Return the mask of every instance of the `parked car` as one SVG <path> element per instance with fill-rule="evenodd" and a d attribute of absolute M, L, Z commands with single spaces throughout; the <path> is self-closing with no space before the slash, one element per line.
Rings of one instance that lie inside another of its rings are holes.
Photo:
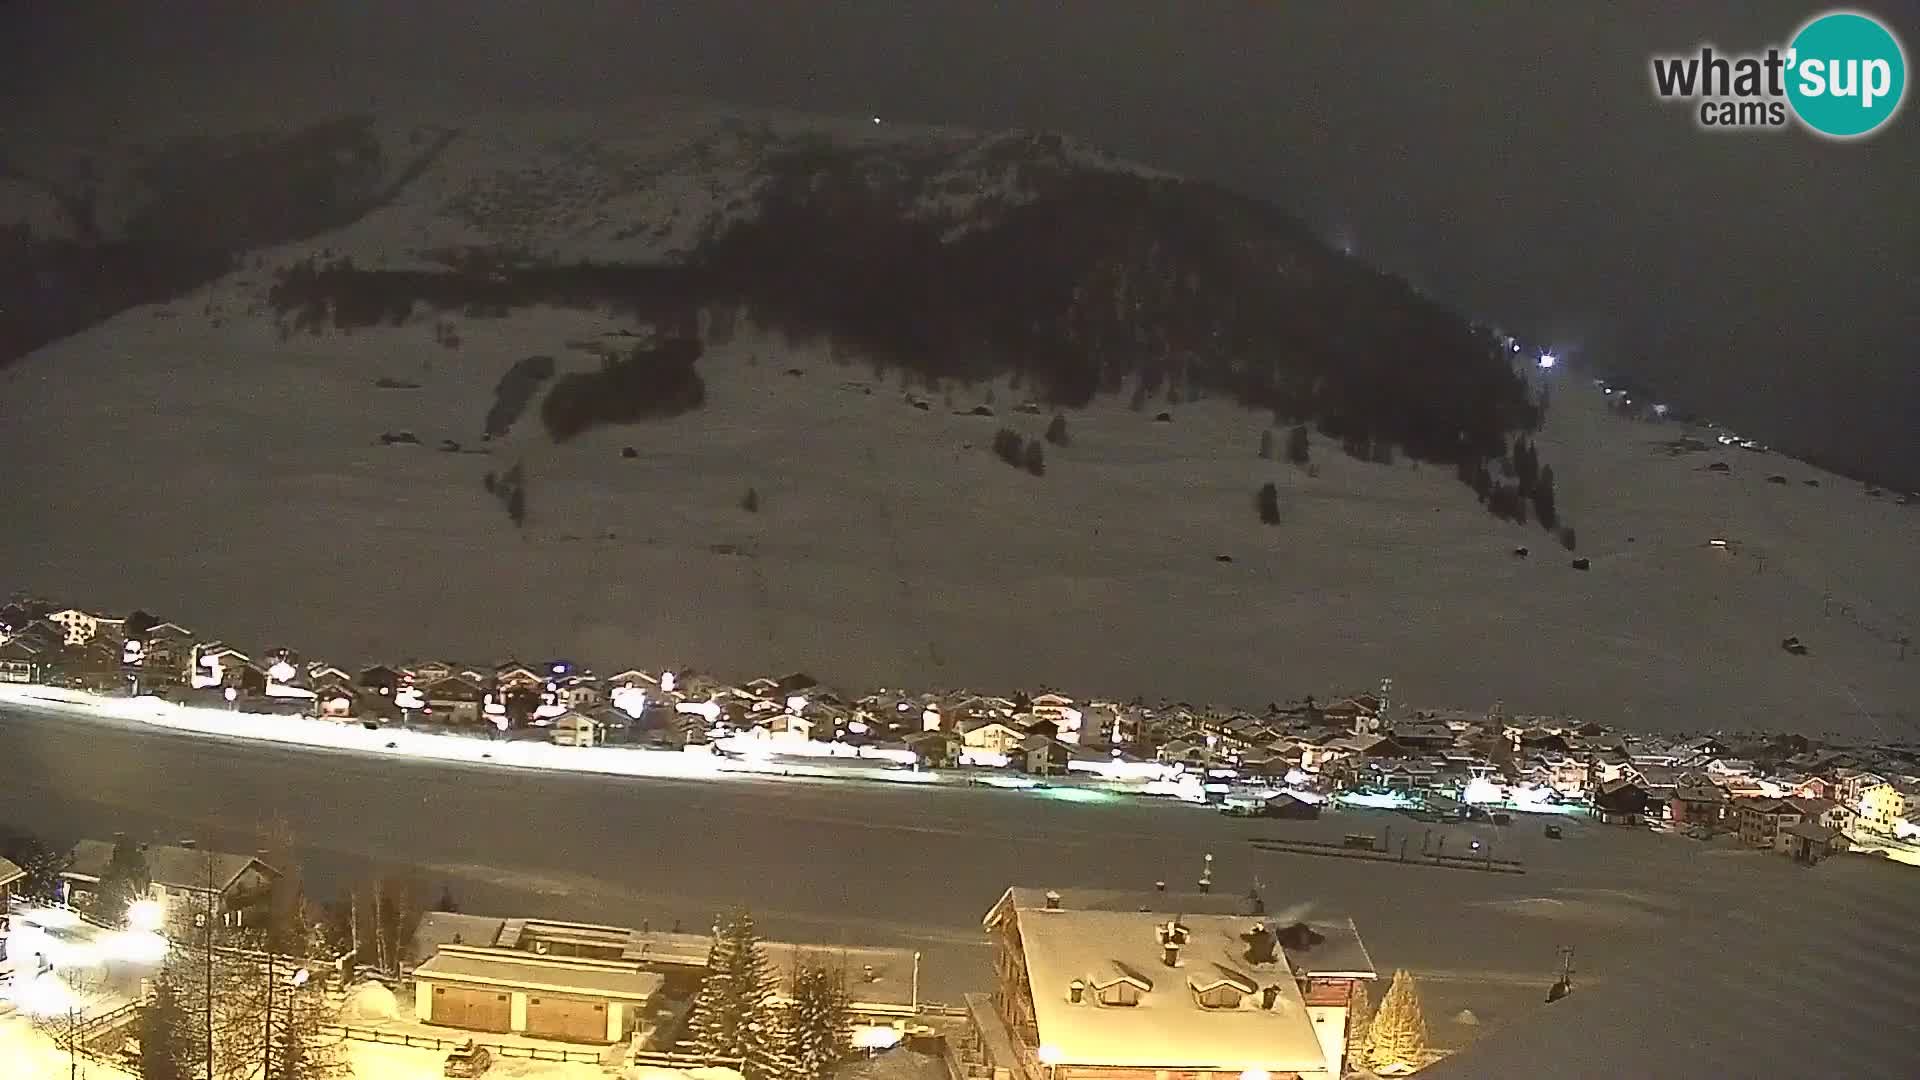
<path fill-rule="evenodd" d="M 460 1078 L 470 1078 L 482 1076 L 491 1066 L 491 1052 L 483 1047 L 476 1046 L 472 1040 L 468 1041 L 448 1054 L 442 1074 L 447 1077 Z"/>

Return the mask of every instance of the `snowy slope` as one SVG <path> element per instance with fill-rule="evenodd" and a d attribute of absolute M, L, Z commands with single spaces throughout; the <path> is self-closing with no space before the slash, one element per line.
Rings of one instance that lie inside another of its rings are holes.
<path fill-rule="evenodd" d="M 1020 392 L 997 386 L 998 419 L 917 410 L 864 368 L 747 334 L 701 360 L 708 405 L 688 416 L 549 443 L 533 410 L 488 456 L 436 452 L 443 437 L 475 448 L 495 380 L 523 355 L 553 354 L 565 370 L 598 364 L 576 345 L 623 324 L 587 312 L 549 311 L 459 324 L 462 350 L 435 345 L 431 322 L 277 341 L 267 315 L 246 316 L 263 283 L 241 275 L 163 309 L 137 309 L 31 356 L 5 373 L 0 442 L 28 527 L 4 531 L 4 557 L 18 586 L 114 610 L 141 605 L 233 641 L 295 646 L 344 661 L 417 654 L 480 658 L 568 653 L 598 665 L 676 662 L 730 673 L 795 668 L 854 684 L 1061 686 L 1078 692 L 1255 702 L 1395 680 L 1407 701 L 1562 713 L 1674 730 L 1733 725 L 1910 737 L 1920 658 L 1900 662 L 1885 630 L 1910 624 L 1920 584 L 1910 572 L 1920 513 L 1863 496 L 1856 487 L 1775 457 L 1737 456 L 1730 477 L 1657 450 L 1677 429 L 1615 419 L 1574 379 L 1559 388 L 1541 445 L 1594 570 L 1576 573 L 1541 529 L 1495 522 L 1443 468 L 1359 464 L 1318 443 L 1319 478 L 1254 456 L 1263 418 L 1222 402 L 1175 406 L 1171 425 L 1106 400 L 1070 418 L 1072 446 L 1051 449 L 1044 479 L 1010 470 L 983 449 L 1003 423 L 1037 435 L 1047 418 L 1010 411 Z M 518 461 L 529 475 L 529 524 L 515 531 L 480 481 Z M 1250 496 L 1269 477 L 1282 487 L 1283 523 L 1260 527 Z M 381 447 L 378 435 L 412 430 L 426 446 Z M 1792 658 L 1777 646 L 1788 633 L 1808 641 L 1813 655 Z M 380 376 L 420 382 L 420 390 L 375 390 Z M 958 408 L 982 401 L 985 387 L 954 389 Z M 749 485 L 762 496 L 758 515 L 738 508 Z M 1734 554 L 1705 546 L 1716 535 L 1742 543 Z"/>
<path fill-rule="evenodd" d="M 822 146 L 906 217 L 965 233 L 1087 171 L 1152 175 L 1055 136 L 993 135 L 662 102 L 613 113 L 380 120 L 342 145 L 379 148 L 355 182 L 384 188 L 376 207 L 339 228 L 248 257 L 247 268 L 167 304 L 135 308 L 0 370 L 0 441 L 19 511 L 0 539 L 11 585 L 110 610 L 141 606 L 254 647 L 285 643 L 345 662 L 423 653 L 479 659 L 570 653 L 595 664 L 688 663 L 727 673 L 798 668 L 853 684 L 1036 686 L 1247 704 L 1373 686 L 1386 675 L 1416 704 L 1562 713 L 1671 730 L 1727 725 L 1912 737 L 1920 667 L 1893 644 L 1920 612 L 1920 577 L 1911 572 L 1920 514 L 1792 461 L 1732 451 L 1730 476 L 1704 471 L 1712 455 L 1663 453 L 1680 428 L 1619 420 L 1575 373 L 1562 370 L 1539 447 L 1593 570 L 1578 573 L 1544 531 L 1491 519 L 1445 468 L 1361 464 L 1316 438 L 1317 476 L 1254 456 L 1266 416 L 1217 400 L 1129 411 L 1126 391 L 1070 415 L 1071 447 L 1050 447 L 1045 478 L 1010 470 L 984 449 L 1001 425 L 1037 436 L 1049 417 L 1014 411 L 1026 391 L 998 383 L 995 418 L 960 416 L 990 390 L 948 381 L 913 409 L 902 388 L 824 345 L 795 346 L 752 328 L 708 342 L 703 410 L 552 445 L 533 406 L 508 438 L 480 443 L 494 383 L 522 357 L 553 355 L 562 371 L 598 368 L 595 344 L 627 349 L 630 319 L 601 311 L 532 309 L 481 321 L 418 309 L 404 325 L 283 335 L 265 299 L 275 270 L 315 254 L 373 267 L 432 267 L 471 249 L 623 263 L 677 262 L 715 230 L 755 214 L 769 164 Z M 481 479 L 521 463 L 529 479 L 529 521 L 516 531 Z M 132 181 L 110 170 L 101 186 L 100 219 L 119 220 Z M 1269 478 L 1281 487 L 1282 523 L 1260 527 L 1251 496 Z M 379 435 L 413 431 L 423 447 L 382 447 Z M 1813 654 L 1792 658 L 1778 644 L 1800 636 Z M 748 486 L 761 495 L 758 515 L 739 509 Z M 489 453 L 438 453 L 442 438 Z M 420 386 L 376 390 L 380 377 Z M 449 325 L 464 345 L 436 343 Z"/>

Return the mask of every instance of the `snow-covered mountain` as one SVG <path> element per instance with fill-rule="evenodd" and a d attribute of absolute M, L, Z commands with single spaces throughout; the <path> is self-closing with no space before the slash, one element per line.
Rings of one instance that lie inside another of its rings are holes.
<path fill-rule="evenodd" d="M 727 672 L 798 669 L 851 684 L 1059 686 L 1072 692 L 1250 703 L 1394 681 L 1407 701 L 1560 713 L 1666 729 L 1738 725 L 1911 738 L 1920 658 L 1901 655 L 1920 589 L 1911 568 L 1920 512 L 1773 454 L 1677 450 L 1680 425 L 1623 420 L 1573 371 L 1516 375 L 1469 328 L 1392 280 L 1328 251 L 1282 213 L 1045 135 L 992 135 L 665 104 L 595 116 L 496 116 L 347 127 L 172 153 L 176 171 L 115 215 L 49 232 L 73 248 L 162 242 L 198 220 L 239 267 L 40 348 L 1 372 L 0 437 L 18 509 L 1 545 L 15 586 L 108 608 L 142 607 L 241 643 L 290 645 L 349 662 L 411 653 L 483 658 L 569 654 L 595 664 L 687 664 Z M 1488 515 L 1442 455 L 1460 445 L 1489 456 L 1529 423 L 1545 377 L 1559 380 L 1535 441 L 1579 545 Z M 1256 454 L 1277 413 L 1314 421 L 1311 469 Z M 1044 448 L 1044 475 L 1009 468 L 989 450 L 1002 427 Z M 15 201 L 54 222 L 80 212 L 35 201 L 22 181 Z M 1279 524 L 1255 517 L 1255 489 L 1277 486 Z M 1057 410 L 1066 417 L 1066 444 L 1037 441 Z"/>

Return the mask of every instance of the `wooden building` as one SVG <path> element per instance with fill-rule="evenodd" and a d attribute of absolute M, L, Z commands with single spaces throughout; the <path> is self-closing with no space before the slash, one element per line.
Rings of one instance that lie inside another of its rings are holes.
<path fill-rule="evenodd" d="M 1241 906 L 1249 902 L 1217 896 L 1040 890 L 1016 887 L 1005 893 L 983 920 L 993 940 L 996 979 L 989 1022 L 1004 1030 L 983 1034 L 983 1045 L 1011 1046 L 1012 1061 L 995 1062 L 1021 1080 L 1236 1080 L 1253 1075 L 1275 1080 L 1329 1080 L 1343 1076 L 1349 1007 L 1357 988 L 1377 975 L 1351 920 L 1282 924 Z"/>

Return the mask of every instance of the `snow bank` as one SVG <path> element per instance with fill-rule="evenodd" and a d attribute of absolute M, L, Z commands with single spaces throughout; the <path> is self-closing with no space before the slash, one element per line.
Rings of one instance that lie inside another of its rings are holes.
<path fill-rule="evenodd" d="M 378 982 L 368 981 L 355 986 L 347 995 L 340 1009 L 340 1014 L 344 1023 L 370 1023 L 396 1019 L 399 1014 L 398 1002 L 391 989 Z"/>

